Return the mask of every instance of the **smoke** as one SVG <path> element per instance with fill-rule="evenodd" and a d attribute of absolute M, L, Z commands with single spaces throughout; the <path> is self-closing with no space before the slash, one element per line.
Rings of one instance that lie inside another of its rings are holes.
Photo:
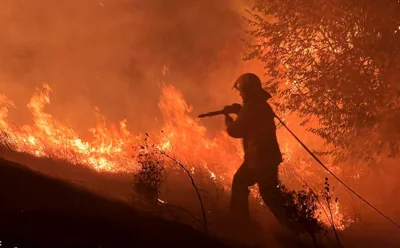
<path fill-rule="evenodd" d="M 88 134 L 87 129 L 96 123 L 94 109 L 96 105 L 109 122 L 113 123 L 126 118 L 131 129 L 139 131 L 150 131 L 162 124 L 162 117 L 157 106 L 160 94 L 160 85 L 163 80 L 181 90 L 187 101 L 194 107 L 193 115 L 220 108 L 224 105 L 240 99 L 230 90 L 234 81 L 242 72 L 253 71 L 261 76 L 262 68 L 258 63 L 246 63 L 242 61 L 243 47 L 239 37 L 244 37 L 243 28 L 245 24 L 242 20 L 243 11 L 254 0 L 70 0 L 66 1 L 44 0 L 1 0 L 0 7 L 0 92 L 6 94 L 20 109 L 11 111 L 10 115 L 16 123 L 28 122 L 31 118 L 25 106 L 37 87 L 47 82 L 52 88 L 54 93 L 51 104 L 47 110 L 62 122 L 73 127 L 82 133 Z M 398 185 L 394 178 L 377 180 L 375 176 L 371 176 L 375 185 L 385 180 L 385 185 L 377 188 L 376 195 L 370 193 L 367 183 L 372 181 L 363 180 L 358 188 L 367 188 L 362 193 L 378 200 L 385 189 L 394 189 L 385 194 L 385 198 L 391 194 L 399 195 Z M 217 129 L 223 125 L 221 119 L 216 118 L 202 122 Z M 390 174 L 395 175 L 399 174 L 397 170 L 391 169 Z M 387 207 L 392 203 L 383 202 Z M 391 205 L 398 207 L 398 203 Z"/>
<path fill-rule="evenodd" d="M 182 91 L 189 104 L 194 106 L 194 115 L 215 108 L 219 108 L 233 100 L 238 100 L 230 90 L 234 79 L 246 71 L 260 71 L 258 65 L 245 63 L 241 60 L 244 47 L 238 37 L 244 37 L 242 16 L 244 8 L 253 1 L 211 0 L 146 0 L 83 0 L 56 1 L 50 0 L 3 0 L 0 5 L 0 55 L 0 91 L 14 100 L 20 109 L 10 114 L 19 121 L 27 121 L 29 116 L 27 111 L 22 111 L 36 87 L 40 87 L 42 83 L 47 83 L 52 87 L 54 94 L 48 111 L 65 123 L 84 131 L 95 123 L 94 107 L 97 106 L 105 117 L 113 123 L 125 118 L 134 130 L 148 131 L 158 125 L 155 119 L 162 118 L 157 106 L 161 80 L 172 84 Z"/>

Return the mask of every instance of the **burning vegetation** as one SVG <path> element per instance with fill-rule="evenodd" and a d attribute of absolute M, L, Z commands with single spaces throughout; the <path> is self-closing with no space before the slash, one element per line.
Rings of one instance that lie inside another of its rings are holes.
<path fill-rule="evenodd" d="M 45 84 L 42 89 L 38 90 L 27 105 L 32 114 L 32 124 L 19 126 L 12 124 L 7 120 L 8 111 L 14 107 L 13 103 L 4 95 L 2 95 L 1 116 L 2 144 L 16 151 L 30 154 L 34 156 L 66 161 L 70 163 L 85 166 L 100 172 L 123 173 L 136 173 L 135 182 L 136 189 L 147 196 L 160 198 L 160 188 L 166 180 L 166 171 L 177 171 L 176 162 L 178 161 L 186 166 L 192 175 L 201 175 L 200 180 L 217 185 L 225 191 L 230 189 L 230 184 L 236 168 L 241 162 L 243 156 L 240 143 L 230 138 L 223 131 L 214 137 L 208 137 L 206 128 L 200 124 L 198 120 L 190 116 L 192 109 L 186 102 L 181 93 L 171 85 L 163 85 L 159 106 L 165 118 L 164 127 L 158 132 L 146 134 L 134 133 L 128 130 L 126 121 L 121 121 L 119 125 L 107 124 L 105 118 L 96 110 L 98 121 L 97 125 L 89 130 L 92 134 L 92 140 L 84 140 L 77 135 L 73 128 L 61 124 L 52 116 L 44 111 L 45 104 L 50 104 L 51 88 Z M 328 206 L 325 202 L 315 205 L 315 214 L 325 225 L 331 225 L 332 218 L 337 229 L 344 230 L 349 222 L 339 210 L 339 201 Z M 286 148 L 286 154 L 290 154 L 291 145 L 283 141 L 281 146 Z M 309 173 L 306 168 L 295 168 L 300 173 Z M 282 175 L 282 181 L 288 180 L 287 175 Z M 286 156 L 288 163 L 293 162 L 290 157 Z M 332 216 L 320 213 L 330 211 Z M 253 196 L 257 197 L 257 191 L 253 191 Z"/>

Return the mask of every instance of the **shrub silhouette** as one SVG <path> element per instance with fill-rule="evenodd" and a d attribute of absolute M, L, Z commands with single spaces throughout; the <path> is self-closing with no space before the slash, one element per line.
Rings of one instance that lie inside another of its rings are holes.
<path fill-rule="evenodd" d="M 150 145 L 146 142 L 144 146 L 139 147 L 139 151 L 138 155 L 137 160 L 139 164 L 139 170 L 134 175 L 134 180 L 133 184 L 138 194 L 144 197 L 145 199 L 155 203 L 158 201 L 160 194 L 161 188 L 165 182 L 167 177 L 163 159 L 162 155 L 154 145 Z"/>

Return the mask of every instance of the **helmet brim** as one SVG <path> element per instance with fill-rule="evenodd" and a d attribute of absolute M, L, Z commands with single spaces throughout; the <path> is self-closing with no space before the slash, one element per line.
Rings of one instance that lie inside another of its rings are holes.
<path fill-rule="evenodd" d="M 262 88 L 261 87 L 259 91 L 258 91 L 260 95 L 260 97 L 266 100 L 268 100 L 272 98 L 272 96 L 269 92 Z M 236 81 L 232 88 L 234 90 L 241 92 L 240 86 L 239 88 L 237 83 Z"/>

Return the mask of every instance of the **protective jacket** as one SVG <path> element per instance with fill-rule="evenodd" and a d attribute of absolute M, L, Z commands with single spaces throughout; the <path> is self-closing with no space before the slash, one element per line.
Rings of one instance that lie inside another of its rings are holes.
<path fill-rule="evenodd" d="M 275 115 L 269 104 L 265 100 L 261 99 L 247 102 L 243 104 L 243 107 L 238 114 L 236 120 L 227 122 L 227 133 L 234 138 L 243 138 L 243 146 L 245 154 L 245 162 L 249 167 L 254 168 L 271 165 L 278 166 L 282 161 L 282 157 L 276 135 L 276 128 L 274 120 Z"/>

